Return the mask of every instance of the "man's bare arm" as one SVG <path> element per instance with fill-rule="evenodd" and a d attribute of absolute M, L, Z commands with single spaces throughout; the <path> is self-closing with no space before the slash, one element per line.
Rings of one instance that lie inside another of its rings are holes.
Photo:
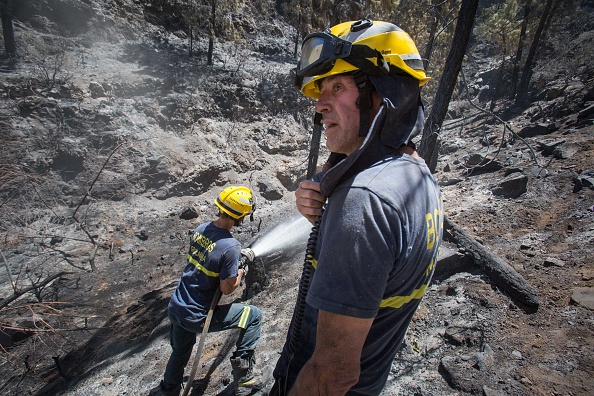
<path fill-rule="evenodd" d="M 358 382 L 360 371 L 360 359 L 363 346 L 372 323 L 374 319 L 363 319 L 333 314 L 320 310 L 318 318 L 316 347 L 311 358 L 304 366 L 300 372 L 294 385 L 289 393 L 290 396 L 343 395 L 354 385 Z"/>
<path fill-rule="evenodd" d="M 233 292 L 239 285 L 245 273 L 243 269 L 239 268 L 241 269 L 238 269 L 238 276 L 236 277 L 229 278 L 225 280 L 220 281 L 220 287 L 222 294 L 227 295 Z"/>

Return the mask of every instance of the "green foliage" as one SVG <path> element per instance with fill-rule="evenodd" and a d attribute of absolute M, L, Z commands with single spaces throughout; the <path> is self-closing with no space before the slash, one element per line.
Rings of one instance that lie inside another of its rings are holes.
<path fill-rule="evenodd" d="M 521 21 L 521 0 L 506 0 L 502 3 L 498 3 L 484 9 L 477 21 L 475 29 L 476 34 L 496 43 L 504 57 L 516 50 L 519 37 Z"/>

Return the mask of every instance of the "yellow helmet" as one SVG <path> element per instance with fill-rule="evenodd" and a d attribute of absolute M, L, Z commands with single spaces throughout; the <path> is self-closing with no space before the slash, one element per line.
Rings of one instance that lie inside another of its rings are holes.
<path fill-rule="evenodd" d="M 249 188 L 242 186 L 229 186 L 223 190 L 215 200 L 214 202 L 219 209 L 233 218 L 238 219 L 242 218 L 248 214 L 252 214 L 255 209 L 255 205 L 252 193 Z"/>
<path fill-rule="evenodd" d="M 350 21 L 339 24 L 324 32 L 317 32 L 307 35 L 303 42 L 301 57 L 297 66 L 295 84 L 306 96 L 316 99 L 321 95 L 316 81 L 330 76 L 360 70 L 367 74 L 383 74 L 404 72 L 418 80 L 420 86 L 424 85 L 430 78 L 426 76 L 422 60 L 418 51 L 413 41 L 407 33 L 397 26 L 391 23 L 379 21 L 366 20 Z"/>

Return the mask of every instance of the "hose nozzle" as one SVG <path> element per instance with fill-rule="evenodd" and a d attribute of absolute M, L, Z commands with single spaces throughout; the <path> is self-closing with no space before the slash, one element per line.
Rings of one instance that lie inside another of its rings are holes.
<path fill-rule="evenodd" d="M 243 269 L 244 273 L 244 276 L 247 276 L 248 271 L 248 267 L 253 263 L 256 257 L 254 252 L 252 249 L 246 248 L 242 249 L 240 253 L 241 253 L 238 265 L 238 268 Z"/>
<path fill-rule="evenodd" d="M 239 263 L 240 268 L 242 268 L 247 265 L 253 263 L 256 257 L 256 256 L 253 250 L 249 248 L 245 248 L 241 250 L 241 255 Z"/>

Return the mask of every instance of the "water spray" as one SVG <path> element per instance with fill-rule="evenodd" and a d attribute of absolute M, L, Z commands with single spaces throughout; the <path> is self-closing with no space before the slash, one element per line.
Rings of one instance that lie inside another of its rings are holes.
<path fill-rule="evenodd" d="M 249 245 L 256 257 L 261 258 L 279 250 L 286 250 L 301 246 L 305 246 L 312 226 L 306 218 L 299 214 L 295 214 L 288 219 L 267 230 Z"/>

